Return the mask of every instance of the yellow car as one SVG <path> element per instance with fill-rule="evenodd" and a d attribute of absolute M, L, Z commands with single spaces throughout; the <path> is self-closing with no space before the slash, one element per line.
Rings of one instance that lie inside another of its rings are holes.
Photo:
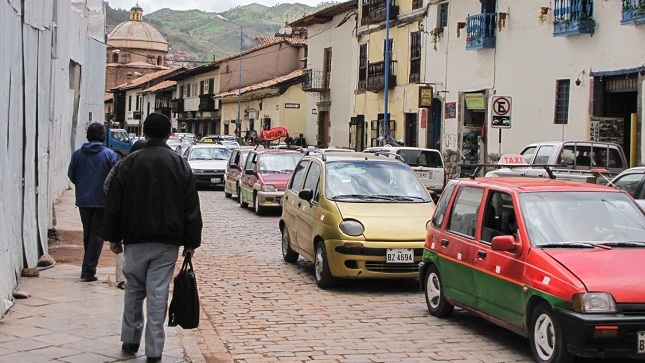
<path fill-rule="evenodd" d="M 314 263 L 315 281 L 320 288 L 332 287 L 338 278 L 418 278 L 417 264 L 421 261 L 426 232 L 426 226 L 432 216 L 435 206 L 428 191 L 411 168 L 402 161 L 385 156 L 363 153 L 346 152 L 338 153 L 331 152 L 321 153 L 312 152 L 299 161 L 288 184 L 282 203 L 283 209 L 279 224 L 282 234 L 282 253 L 284 261 L 293 263 L 301 256 Z"/>

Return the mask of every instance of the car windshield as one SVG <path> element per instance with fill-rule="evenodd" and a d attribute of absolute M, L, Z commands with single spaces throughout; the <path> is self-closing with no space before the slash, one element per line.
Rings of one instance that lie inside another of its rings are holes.
<path fill-rule="evenodd" d="M 409 165 L 414 167 L 418 166 L 435 168 L 437 167 L 442 168 L 443 166 L 441 158 L 440 153 L 436 151 L 426 150 L 402 149 L 397 152 L 403 159 L 405 163 Z"/>
<path fill-rule="evenodd" d="M 193 148 L 189 156 L 188 160 L 228 160 L 230 156 L 230 151 L 226 148 Z"/>
<path fill-rule="evenodd" d="M 288 153 L 283 154 L 275 153 L 268 153 L 260 155 L 259 160 L 259 172 L 262 173 L 274 172 L 289 173 L 293 172 L 298 161 L 301 159 L 302 155 L 299 153 Z"/>
<path fill-rule="evenodd" d="M 113 139 L 122 142 L 128 142 L 130 139 L 128 133 L 124 130 L 110 130 L 110 132 L 112 136 Z"/>
<path fill-rule="evenodd" d="M 384 161 L 364 160 L 353 160 L 351 161 L 335 161 L 327 163 L 326 174 L 326 194 L 329 199 L 338 201 L 345 200 L 359 200 L 367 202 L 430 202 L 430 196 L 424 186 L 409 166 L 402 163 Z"/>
<path fill-rule="evenodd" d="M 551 247 L 560 248 L 581 246 L 582 241 L 592 248 L 597 245 L 604 245 L 613 246 L 621 243 L 631 245 L 635 242 L 645 248 L 645 215 L 631 199 L 623 193 L 594 191 L 590 192 L 560 192 L 520 193 L 519 200 L 527 231 L 532 245 L 546 248 Z"/>

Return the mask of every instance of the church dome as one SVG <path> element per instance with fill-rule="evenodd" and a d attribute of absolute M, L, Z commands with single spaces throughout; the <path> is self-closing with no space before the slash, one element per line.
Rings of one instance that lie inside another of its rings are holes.
<path fill-rule="evenodd" d="M 138 4 L 130 9 L 130 20 L 117 25 L 108 36 L 108 44 L 113 47 L 120 48 L 134 48 L 150 50 L 155 50 L 168 52 L 168 43 L 158 30 L 151 25 L 143 21 L 143 9 Z"/>

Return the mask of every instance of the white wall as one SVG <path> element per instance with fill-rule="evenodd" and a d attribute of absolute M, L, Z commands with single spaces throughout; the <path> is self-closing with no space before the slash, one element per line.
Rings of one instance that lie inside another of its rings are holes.
<path fill-rule="evenodd" d="M 0 240 L 0 317 L 12 304 L 12 292 L 24 267 L 35 267 L 40 255 L 47 252 L 47 230 L 54 226 L 53 205 L 69 183 L 66 174 L 71 152 L 84 141 L 84 122 L 92 111 L 94 120 L 101 122 L 103 115 L 103 98 L 105 63 L 105 47 L 99 42 L 104 26 L 103 3 L 99 0 L 60 0 L 56 2 L 32 0 L 7 0 L 0 2 L 0 19 L 3 35 L 0 40 L 0 107 L 8 117 L 6 127 L 0 128 L 0 168 L 4 171 L 0 176 Z M 78 64 L 81 76 L 78 83 L 70 82 L 70 64 Z"/>

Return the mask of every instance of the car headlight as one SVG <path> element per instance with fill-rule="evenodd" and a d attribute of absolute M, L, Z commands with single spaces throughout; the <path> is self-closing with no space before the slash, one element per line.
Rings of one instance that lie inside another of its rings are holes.
<path fill-rule="evenodd" d="M 339 227 L 341 231 L 347 235 L 352 236 L 358 236 L 362 235 L 364 231 L 364 227 L 359 221 L 352 219 L 347 219 L 340 223 Z"/>
<path fill-rule="evenodd" d="M 612 295 L 606 292 L 588 292 L 586 293 L 578 293 L 573 295 L 573 305 L 574 311 L 581 313 L 616 313 L 616 305 Z"/>
<path fill-rule="evenodd" d="M 263 191 L 268 192 L 275 192 L 276 190 L 274 186 L 272 185 L 267 185 L 269 184 L 262 186 Z"/>

